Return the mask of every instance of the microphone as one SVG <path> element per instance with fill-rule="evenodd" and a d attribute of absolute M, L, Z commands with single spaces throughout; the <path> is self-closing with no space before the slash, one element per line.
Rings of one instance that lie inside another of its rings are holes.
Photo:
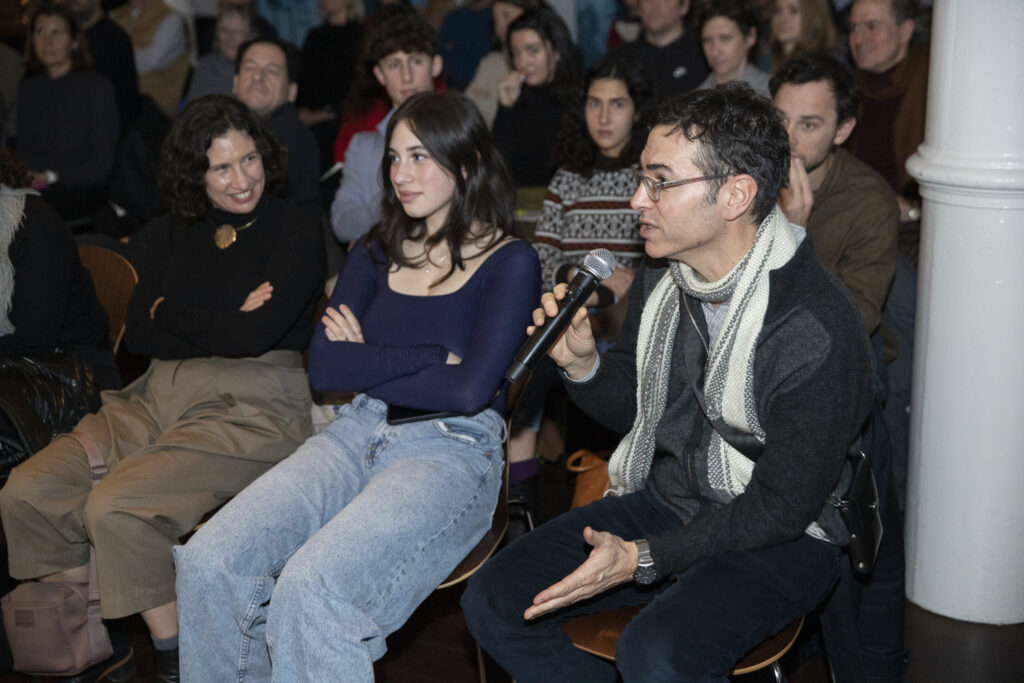
<path fill-rule="evenodd" d="M 570 284 L 564 297 L 558 301 L 558 312 L 536 328 L 532 334 L 520 348 L 506 374 L 506 378 L 513 384 L 517 383 L 533 371 L 536 365 L 566 328 L 577 310 L 581 307 L 601 282 L 612 274 L 617 265 L 611 252 L 606 249 L 595 249 L 588 253 L 581 268 Z"/>

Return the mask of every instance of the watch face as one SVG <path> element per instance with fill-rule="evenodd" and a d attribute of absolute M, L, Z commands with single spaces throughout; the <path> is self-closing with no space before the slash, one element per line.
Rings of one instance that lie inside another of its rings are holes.
<path fill-rule="evenodd" d="M 645 566 L 638 566 L 634 572 L 633 578 L 636 583 L 643 585 L 649 585 L 653 583 L 657 576 L 656 568 L 652 565 Z"/>

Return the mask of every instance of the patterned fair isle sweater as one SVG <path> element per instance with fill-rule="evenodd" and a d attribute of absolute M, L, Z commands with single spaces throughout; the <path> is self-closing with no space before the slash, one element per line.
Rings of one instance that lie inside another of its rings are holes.
<path fill-rule="evenodd" d="M 597 170 L 589 179 L 563 168 L 558 170 L 548 186 L 541 218 L 537 224 L 534 237 L 534 246 L 540 258 L 544 288 L 550 289 L 558 282 L 564 281 L 569 267 L 579 266 L 588 252 L 596 248 L 606 248 L 612 252 L 620 266 L 637 268 L 644 260 L 644 246 L 638 230 L 638 212 L 630 208 L 629 203 L 637 185 L 629 166 L 615 171 Z"/>

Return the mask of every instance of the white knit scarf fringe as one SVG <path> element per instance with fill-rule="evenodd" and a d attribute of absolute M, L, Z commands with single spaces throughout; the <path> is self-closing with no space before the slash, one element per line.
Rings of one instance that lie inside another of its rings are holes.
<path fill-rule="evenodd" d="M 38 194 L 31 190 L 16 190 L 0 183 L 0 336 L 12 334 L 15 328 L 9 317 L 13 302 L 14 278 L 14 267 L 9 255 L 9 249 L 17 231 L 21 227 L 24 217 L 25 198 L 27 194 Z"/>
<path fill-rule="evenodd" d="M 777 207 L 760 225 L 750 250 L 728 275 L 716 282 L 708 283 L 684 263 L 674 263 L 653 291 L 642 314 L 637 343 L 637 416 L 631 430 L 618 445 L 609 463 L 610 493 L 619 495 L 643 489 L 654 456 L 656 428 L 665 409 L 673 346 L 680 317 L 680 289 L 702 301 L 711 302 L 729 301 L 729 308 L 707 367 L 704 386 L 709 417 L 722 419 L 733 427 L 756 436 L 763 442 L 765 434 L 757 418 L 753 389 L 754 349 L 762 327 L 769 297 L 769 272 L 782 266 L 792 258 L 798 243 L 792 227 Z M 733 448 L 714 431 L 707 455 L 710 485 L 724 503 L 743 492 L 750 479 L 754 463 Z"/>

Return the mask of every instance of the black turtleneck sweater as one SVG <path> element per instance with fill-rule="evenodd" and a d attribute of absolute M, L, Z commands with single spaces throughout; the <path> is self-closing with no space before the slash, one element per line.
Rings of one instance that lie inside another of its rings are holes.
<path fill-rule="evenodd" d="M 553 85 L 533 86 L 524 85 L 520 96 L 512 108 L 500 106 L 492 129 L 494 141 L 506 159 L 517 187 L 547 186 L 557 168 L 552 155 L 556 139 L 560 130 L 565 103 L 559 98 Z"/>
<path fill-rule="evenodd" d="M 323 237 L 318 222 L 277 197 L 266 195 L 251 214 L 232 214 L 214 208 L 207 217 L 193 223 L 165 219 L 153 230 L 140 280 L 132 298 L 127 317 L 126 342 L 131 351 L 167 360 L 209 356 L 252 357 L 277 349 L 302 351 L 308 344 L 312 329 L 312 318 L 324 275 Z M 268 280 L 274 288 L 271 299 L 253 312 L 239 311 L 248 294 Z M 223 250 L 214 244 L 215 227 L 227 222 L 239 228 L 255 218 L 255 223 L 237 233 L 237 242 Z M 160 296 L 165 297 L 152 321 L 148 309 Z"/>

